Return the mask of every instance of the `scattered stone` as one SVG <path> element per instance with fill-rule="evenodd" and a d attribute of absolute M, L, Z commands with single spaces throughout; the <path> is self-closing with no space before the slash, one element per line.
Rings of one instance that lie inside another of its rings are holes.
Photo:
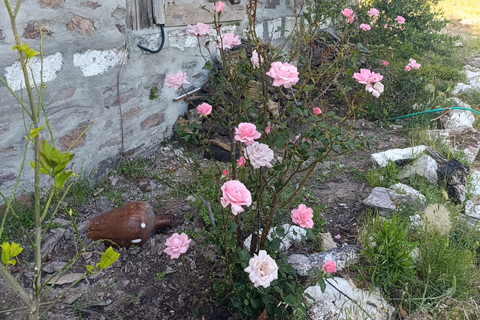
<path fill-rule="evenodd" d="M 189 196 L 185 199 L 189 202 L 194 202 L 196 201 L 196 197 L 192 195 Z"/>
<path fill-rule="evenodd" d="M 466 201 L 465 208 L 465 214 L 469 217 L 480 220 L 480 198 L 476 198 L 474 201 L 470 200 Z"/>
<path fill-rule="evenodd" d="M 273 237 L 277 237 L 283 238 L 279 248 L 278 252 L 285 252 L 291 247 L 293 243 L 301 243 L 302 237 L 306 236 L 306 230 L 297 226 L 287 224 L 283 224 L 282 226 L 284 230 L 284 236 L 277 235 L 277 227 L 271 228 L 268 235 L 267 239 L 272 241 Z M 250 248 L 252 238 L 251 234 L 244 242 L 244 246 L 248 251 Z M 259 238 L 261 237 L 263 229 L 259 229 Z"/>
<path fill-rule="evenodd" d="M 410 177 L 415 174 L 422 177 L 426 178 L 431 184 L 436 184 L 438 179 L 437 174 L 437 170 L 438 166 L 436 161 L 432 157 L 428 155 L 424 155 L 417 159 L 412 165 L 408 165 L 398 174 L 398 179 L 405 179 Z"/>
<path fill-rule="evenodd" d="M 43 271 L 49 273 L 54 273 L 62 269 L 66 264 L 66 262 L 57 261 L 53 261 L 43 267 Z"/>
<path fill-rule="evenodd" d="M 66 227 L 70 226 L 71 222 L 71 221 L 64 219 L 60 218 L 56 218 L 52 220 L 53 225 L 54 224 L 58 224 L 62 226 L 62 227 Z"/>
<path fill-rule="evenodd" d="M 475 129 L 471 127 L 458 127 L 453 129 L 439 130 L 430 130 L 426 131 L 426 133 L 430 139 L 440 139 L 445 143 L 450 146 L 455 150 L 459 151 L 464 152 L 467 160 L 471 163 L 474 161 L 480 149 L 480 132 Z"/>
<path fill-rule="evenodd" d="M 404 194 L 412 196 L 416 198 L 423 203 L 426 203 L 426 199 L 425 196 L 415 189 L 407 185 L 401 183 L 397 183 L 389 187 L 399 193 L 404 193 Z"/>
<path fill-rule="evenodd" d="M 337 247 L 337 246 L 332 237 L 330 233 L 321 233 L 320 236 L 322 240 L 322 250 L 325 251 L 332 249 Z"/>
<path fill-rule="evenodd" d="M 390 159 L 390 161 L 406 160 L 414 158 L 421 154 L 426 148 L 426 146 L 422 145 L 408 148 L 400 149 L 393 149 L 386 151 L 372 154 L 371 156 L 372 162 L 381 167 L 385 167 Z"/>
<path fill-rule="evenodd" d="M 456 110 L 451 110 L 440 118 L 440 122 L 441 126 L 445 129 L 454 129 L 460 127 L 473 127 L 473 122 L 474 124 L 475 119 L 471 111 L 463 110 L 458 110 L 454 109 Z M 447 98 L 446 102 L 452 103 L 455 107 L 459 107 L 468 109 L 472 109 L 470 106 L 459 99 L 455 97 Z"/>
<path fill-rule="evenodd" d="M 90 36 L 95 30 L 94 24 L 92 20 L 80 16 L 74 15 L 73 16 L 70 21 L 66 24 L 67 29 L 70 31 L 74 31 L 84 36 Z"/>
<path fill-rule="evenodd" d="M 438 177 L 440 185 L 445 185 L 449 196 L 455 202 L 464 202 L 466 197 L 466 189 L 467 179 L 469 171 L 469 167 L 462 164 L 455 159 L 451 158 L 446 165 L 442 166 L 438 169 Z"/>
<path fill-rule="evenodd" d="M 83 296 L 84 292 L 79 292 L 76 290 L 78 292 L 75 292 L 69 295 L 65 296 L 65 299 L 63 301 L 65 304 L 70 305 L 74 303 L 76 301 Z"/>
<path fill-rule="evenodd" d="M 327 281 L 325 292 L 323 294 L 319 285 L 309 287 L 305 290 L 313 299 L 306 298 L 311 305 L 309 309 L 309 319 L 316 320 L 332 320 L 361 319 L 367 319 L 384 320 L 391 319 L 395 309 L 386 302 L 381 295 L 378 290 L 371 292 L 356 288 L 352 282 L 339 277 Z M 345 295 L 357 302 L 368 314 L 368 315 L 360 308 L 349 299 L 345 297 Z"/>
<path fill-rule="evenodd" d="M 278 117 L 279 115 L 279 107 L 278 103 L 270 99 L 267 102 L 267 108 L 271 115 L 275 117 Z"/>
<path fill-rule="evenodd" d="M 463 43 L 462 42 L 458 42 L 453 45 L 456 47 L 463 47 Z"/>
<path fill-rule="evenodd" d="M 51 284 L 60 285 L 72 283 L 78 280 L 83 277 L 84 274 L 82 273 L 70 273 L 72 274 L 67 274 L 60 277 L 57 276 L 48 281 L 48 284 Z"/>
<path fill-rule="evenodd" d="M 42 256 L 54 250 L 55 248 L 63 237 L 65 232 L 65 229 L 61 228 L 56 228 L 58 229 L 53 229 L 48 232 L 44 238 L 44 242 L 41 248 L 41 252 Z"/>
<path fill-rule="evenodd" d="M 322 270 L 327 260 L 333 260 L 336 264 L 336 270 L 340 271 L 347 266 L 358 262 L 360 258 L 360 246 L 354 245 L 346 245 L 340 248 L 336 248 L 307 256 L 300 254 L 293 254 L 288 257 L 288 261 L 300 276 L 307 276 L 307 272 L 311 270 Z"/>
<path fill-rule="evenodd" d="M 415 207 L 416 209 L 423 210 L 423 205 L 420 199 L 415 196 L 411 195 L 405 195 L 396 193 L 394 190 L 380 187 L 375 187 L 372 191 L 370 195 L 365 199 L 361 202 L 366 206 L 377 210 L 379 214 L 385 217 L 389 217 L 396 211 L 405 205 L 410 205 Z"/>

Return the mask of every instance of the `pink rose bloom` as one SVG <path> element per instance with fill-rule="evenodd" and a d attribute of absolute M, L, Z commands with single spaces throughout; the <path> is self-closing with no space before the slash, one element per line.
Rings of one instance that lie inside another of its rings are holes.
<path fill-rule="evenodd" d="M 409 72 L 410 70 L 411 72 L 411 68 L 410 65 L 407 65 L 405 68 L 405 70 Z"/>
<path fill-rule="evenodd" d="M 384 26 L 385 30 L 388 26 L 388 24 L 385 24 Z"/>
<path fill-rule="evenodd" d="M 242 142 L 244 142 L 247 146 L 251 145 L 254 141 L 255 140 L 261 137 L 261 133 L 258 132 L 255 125 L 250 123 L 240 123 L 238 127 L 239 128 L 235 128 L 235 140 Z"/>
<path fill-rule="evenodd" d="M 321 114 L 322 112 L 320 108 L 319 107 L 315 107 L 313 110 L 313 114 L 316 115 Z"/>
<path fill-rule="evenodd" d="M 174 88 L 175 91 L 179 89 L 181 86 L 190 84 L 187 80 L 187 74 L 182 72 L 183 71 L 179 71 L 175 74 L 171 73 L 167 75 L 165 82 L 166 87 Z"/>
<path fill-rule="evenodd" d="M 297 140 L 300 138 L 301 134 L 297 134 L 299 135 L 296 135 L 294 140 L 293 142 L 290 138 L 289 141 L 290 142 L 296 145 L 297 147 L 298 145 Z M 301 141 L 303 144 L 306 140 L 306 139 L 304 136 Z"/>
<path fill-rule="evenodd" d="M 208 32 L 209 30 L 209 26 L 203 23 L 199 22 L 195 25 L 188 25 L 187 28 L 187 34 L 192 36 L 201 37 L 205 36 Z"/>
<path fill-rule="evenodd" d="M 225 33 L 221 38 L 217 36 L 217 43 L 216 48 L 221 48 L 226 50 L 231 49 L 236 45 L 240 45 L 241 43 L 239 37 L 234 35 L 230 33 Z"/>
<path fill-rule="evenodd" d="M 237 180 L 231 180 L 226 182 L 225 182 L 221 188 L 222 192 L 221 205 L 225 208 L 229 205 L 231 205 L 232 212 L 235 216 L 240 212 L 244 212 L 243 205 L 250 206 L 252 202 L 251 194 L 244 184 Z"/>
<path fill-rule="evenodd" d="M 180 255 L 186 252 L 188 248 L 191 241 L 185 233 L 182 233 L 180 236 L 178 233 L 174 233 L 171 237 L 167 239 L 165 243 L 166 247 L 167 248 L 163 251 L 168 255 L 169 255 L 171 259 L 175 259 L 179 258 Z"/>
<path fill-rule="evenodd" d="M 380 62 L 381 62 L 383 66 L 388 66 L 389 64 L 389 62 L 385 60 L 380 60 Z"/>
<path fill-rule="evenodd" d="M 339 238 L 340 240 L 341 236 L 342 235 L 338 234 L 335 236 L 333 237 L 338 240 Z"/>
<path fill-rule="evenodd" d="M 206 103 L 203 103 L 196 107 L 196 111 L 200 114 L 206 116 L 208 116 L 210 114 L 212 110 L 212 106 L 210 104 Z"/>
<path fill-rule="evenodd" d="M 245 167 L 246 161 L 246 160 L 243 156 L 241 157 L 237 160 L 237 165 L 240 167 Z"/>
<path fill-rule="evenodd" d="M 404 24 L 405 22 L 405 18 L 404 18 L 401 16 L 396 16 L 398 17 L 393 20 L 395 20 L 399 23 L 397 24 Z"/>
<path fill-rule="evenodd" d="M 415 59 L 411 58 L 409 60 L 410 63 L 408 64 L 412 67 L 411 68 L 415 69 L 419 69 L 421 66 L 421 64 L 417 63 Z"/>
<path fill-rule="evenodd" d="M 250 162 L 255 169 L 259 169 L 261 167 L 265 167 L 270 168 L 273 166 L 269 163 L 274 159 L 274 152 L 270 149 L 268 145 L 256 142 L 251 145 L 246 147 L 246 157 Z"/>
<path fill-rule="evenodd" d="M 313 219 L 312 221 L 313 215 L 313 211 L 311 208 L 307 208 L 304 204 L 300 204 L 298 208 L 297 209 L 293 209 L 291 213 L 291 217 L 293 222 L 303 228 L 312 228 L 314 224 Z"/>
<path fill-rule="evenodd" d="M 371 28 L 371 26 L 367 24 L 360 24 L 360 29 L 362 29 L 364 31 L 369 31 Z"/>
<path fill-rule="evenodd" d="M 348 24 L 352 24 L 354 20 L 354 16 L 356 15 L 352 14 L 351 16 L 347 18 L 347 22 Z"/>
<path fill-rule="evenodd" d="M 268 135 L 271 131 L 271 128 L 272 127 L 268 126 L 265 128 L 265 131 Z"/>
<path fill-rule="evenodd" d="M 383 76 L 374 72 L 372 72 L 368 69 L 360 69 L 360 73 L 354 73 L 353 77 L 357 82 L 361 84 L 365 84 L 367 87 L 371 86 L 372 81 L 373 82 L 378 82 L 382 80 Z"/>
<path fill-rule="evenodd" d="M 289 88 L 294 85 L 299 81 L 297 68 L 293 66 L 286 62 L 282 64 L 281 62 L 274 62 L 271 64 L 271 68 L 266 74 L 274 79 L 273 85 L 278 87 L 283 85 L 285 88 Z"/>
<path fill-rule="evenodd" d="M 327 260 L 324 266 L 324 268 L 325 272 L 330 273 L 334 273 L 336 272 L 335 267 L 336 269 L 336 264 L 331 260 Z"/>
<path fill-rule="evenodd" d="M 228 169 L 226 169 L 222 172 L 222 176 L 225 177 L 229 176 L 228 175 L 228 171 L 229 173 Z"/>
<path fill-rule="evenodd" d="M 223 13 L 223 11 L 224 3 L 222 1 L 218 1 L 215 5 L 214 7 L 214 11 L 218 13 Z"/>
<path fill-rule="evenodd" d="M 376 85 L 371 86 L 371 85 L 366 88 L 367 91 L 372 93 L 374 97 L 378 98 L 380 95 L 384 90 L 384 85 L 380 82 L 378 82 L 374 84 Z"/>
<path fill-rule="evenodd" d="M 251 61 L 254 68 L 259 68 L 259 63 L 260 61 L 263 62 L 263 57 L 259 57 L 259 56 L 256 50 L 255 49 L 252 53 Z"/>
<path fill-rule="evenodd" d="M 267 254 L 265 250 L 260 250 L 258 256 L 254 253 L 254 257 L 249 260 L 249 266 L 243 270 L 248 273 L 249 273 L 249 277 L 255 287 L 261 286 L 265 288 L 269 287 L 272 281 L 278 279 L 278 267 L 275 261 Z"/>
<path fill-rule="evenodd" d="M 370 17 L 374 17 L 375 15 L 375 17 L 379 15 L 379 10 L 375 8 L 371 8 L 367 13 Z"/>
<path fill-rule="evenodd" d="M 354 16 L 354 14 L 353 10 L 349 9 L 350 8 L 346 8 L 342 10 L 341 13 L 347 18 L 353 16 Z"/>

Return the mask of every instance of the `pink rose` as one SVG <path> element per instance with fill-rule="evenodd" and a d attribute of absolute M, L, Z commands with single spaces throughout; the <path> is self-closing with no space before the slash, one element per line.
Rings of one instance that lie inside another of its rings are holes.
<path fill-rule="evenodd" d="M 261 133 L 258 132 L 255 125 L 250 123 L 240 123 L 238 127 L 238 128 L 235 129 L 235 140 L 242 142 L 244 142 L 247 146 L 251 145 L 254 141 L 255 140 L 261 137 Z"/>
<path fill-rule="evenodd" d="M 340 240 L 341 236 L 342 235 L 338 234 L 335 236 L 333 237 L 338 240 L 339 238 Z"/>
<path fill-rule="evenodd" d="M 409 60 L 409 66 L 411 66 L 411 68 L 415 69 L 419 69 L 421 66 L 421 64 L 417 63 L 415 59 L 411 58 Z"/>
<path fill-rule="evenodd" d="M 256 142 L 251 145 L 246 147 L 246 157 L 250 162 L 255 169 L 259 169 L 260 167 L 264 167 L 271 168 L 272 166 L 270 163 L 274 158 L 273 150 L 270 149 L 268 145 Z"/>
<path fill-rule="evenodd" d="M 360 29 L 362 29 L 364 31 L 369 31 L 371 28 L 371 26 L 367 24 L 360 24 Z"/>
<path fill-rule="evenodd" d="M 271 128 L 272 127 L 268 126 L 265 128 L 265 131 L 268 135 L 271 131 Z"/>
<path fill-rule="evenodd" d="M 225 169 L 222 173 L 222 177 L 227 177 L 228 175 L 228 171 L 229 173 L 228 169 Z"/>
<path fill-rule="evenodd" d="M 241 42 L 238 36 L 236 36 L 230 33 L 226 33 L 220 38 L 221 37 L 217 37 L 217 43 L 216 47 L 219 48 L 221 48 L 227 50 L 233 48 L 234 45 L 239 45 L 242 43 Z"/>
<path fill-rule="evenodd" d="M 243 156 L 241 157 L 237 160 L 237 165 L 240 167 L 245 167 L 246 161 L 246 160 Z"/>
<path fill-rule="evenodd" d="M 270 70 L 266 74 L 274 79 L 273 85 L 278 87 L 283 85 L 285 88 L 289 88 L 294 85 L 299 81 L 297 68 L 293 66 L 286 62 L 282 64 L 281 62 L 272 62 Z"/>
<path fill-rule="evenodd" d="M 212 110 L 212 106 L 210 104 L 206 103 L 203 103 L 196 107 L 196 111 L 200 114 L 206 116 L 208 116 L 210 114 Z"/>
<path fill-rule="evenodd" d="M 297 140 L 300 138 L 301 134 L 297 134 L 299 135 L 296 135 L 294 140 L 293 142 L 290 138 L 289 141 L 290 142 L 296 145 L 297 147 L 298 145 Z M 304 136 L 301 141 L 303 144 L 306 140 L 306 139 Z"/>
<path fill-rule="evenodd" d="M 342 10 L 341 13 L 347 18 L 353 16 L 354 14 L 353 10 L 349 9 L 350 8 L 346 8 Z"/>
<path fill-rule="evenodd" d="M 375 17 L 379 15 L 379 10 L 375 8 L 370 8 L 372 9 L 368 10 L 367 14 L 371 17 L 372 17 L 376 16 Z"/>
<path fill-rule="evenodd" d="M 354 20 L 354 16 L 356 15 L 352 14 L 353 15 L 347 18 L 347 22 L 348 24 L 352 24 Z"/>
<path fill-rule="evenodd" d="M 335 267 L 336 269 L 336 264 L 331 260 L 327 260 L 324 266 L 324 268 L 325 272 L 330 273 L 334 273 L 336 272 Z"/>
<path fill-rule="evenodd" d="M 165 82 L 166 87 L 174 88 L 175 91 L 179 89 L 181 86 L 190 84 L 187 80 L 187 74 L 182 72 L 183 71 L 179 71 L 175 74 L 171 73 L 167 75 Z"/>
<path fill-rule="evenodd" d="M 215 5 L 214 7 L 214 11 L 218 13 L 223 13 L 223 11 L 224 3 L 222 1 L 218 1 Z"/>
<path fill-rule="evenodd" d="M 388 24 L 385 24 L 384 26 L 385 30 L 388 26 Z"/>
<path fill-rule="evenodd" d="M 192 36 L 201 37 L 205 36 L 208 32 L 209 30 L 209 26 L 203 23 L 199 22 L 195 25 L 188 25 L 187 28 L 187 34 L 191 35 Z"/>
<path fill-rule="evenodd" d="M 411 68 L 410 65 L 407 65 L 405 68 L 405 70 L 409 72 L 410 70 L 411 72 Z"/>
<path fill-rule="evenodd" d="M 384 86 L 380 82 L 383 78 L 382 74 L 378 74 L 367 69 L 360 69 L 360 73 L 354 73 L 353 77 L 357 82 L 361 84 L 365 84 L 365 89 L 369 92 L 371 92 L 374 96 L 378 98 L 380 94 L 384 91 Z M 376 83 L 373 86 L 372 83 Z"/>
<path fill-rule="evenodd" d="M 321 114 L 322 112 L 320 108 L 319 107 L 315 107 L 313 110 L 313 114 L 316 115 Z"/>
<path fill-rule="evenodd" d="M 165 243 L 166 247 L 167 248 L 163 251 L 168 255 L 169 255 L 171 259 L 175 259 L 179 258 L 180 255 L 186 252 L 188 248 L 191 241 L 185 233 L 182 233 L 180 236 L 178 233 L 174 233 L 171 237 L 167 239 Z"/>
<path fill-rule="evenodd" d="M 255 49 L 252 53 L 251 61 L 254 68 L 259 68 L 259 63 L 260 61 L 263 62 L 263 57 L 259 56 L 256 50 Z"/>
<path fill-rule="evenodd" d="M 396 20 L 398 24 L 404 24 L 405 22 L 405 18 L 404 18 L 401 16 L 396 16 L 398 17 L 393 20 Z"/>
<path fill-rule="evenodd" d="M 293 222 L 303 228 L 312 228 L 314 224 L 313 219 L 312 221 L 313 215 L 313 211 L 311 208 L 307 208 L 304 204 L 300 204 L 298 208 L 291 211 L 291 217 Z"/>
<path fill-rule="evenodd" d="M 383 66 L 388 66 L 389 64 L 389 62 L 385 60 L 380 60 L 380 62 L 381 62 Z"/>
<path fill-rule="evenodd" d="M 231 205 L 232 212 L 235 216 L 240 212 L 244 212 L 243 205 L 250 206 L 252 202 L 251 194 L 244 184 L 237 180 L 231 180 L 226 182 L 225 182 L 221 188 L 222 192 L 221 205 L 225 208 L 229 205 Z"/>
<path fill-rule="evenodd" d="M 265 288 L 269 287 L 272 281 L 278 279 L 278 267 L 275 261 L 267 254 L 265 250 L 260 250 L 258 256 L 254 253 L 254 257 L 249 260 L 249 266 L 243 270 L 249 274 L 249 279 L 251 280 L 255 287 L 261 286 Z"/>

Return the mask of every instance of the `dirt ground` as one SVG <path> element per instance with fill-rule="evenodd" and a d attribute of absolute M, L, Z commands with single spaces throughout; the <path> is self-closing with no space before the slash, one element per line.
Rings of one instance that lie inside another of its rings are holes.
<path fill-rule="evenodd" d="M 162 148 L 149 159 L 151 176 L 147 177 L 148 189 L 122 175 L 115 175 L 98 187 L 90 199 L 76 208 L 78 231 L 85 246 L 92 242 L 87 237 L 88 220 L 123 203 L 135 200 L 143 201 L 148 199 L 156 211 L 174 216 L 173 226 L 160 231 L 141 247 L 121 249 L 118 261 L 105 270 L 75 285 L 48 313 L 48 320 L 86 319 L 231 319 L 239 319 L 238 315 L 229 312 L 213 301 L 212 283 L 222 278 L 222 266 L 212 245 L 207 245 L 199 238 L 194 238 L 187 252 L 180 259 L 172 260 L 164 253 L 166 239 L 175 232 L 181 233 L 186 230 L 200 231 L 194 208 L 185 197 L 178 198 L 151 177 L 156 173 L 160 174 L 177 166 L 170 152 Z M 356 134 L 368 139 L 371 149 L 365 148 L 352 154 L 335 157 L 319 165 L 306 186 L 309 194 L 305 201 L 325 204 L 321 216 L 327 220 L 326 230 L 334 236 L 340 234 L 337 244 L 355 243 L 363 208 L 360 202 L 369 195 L 370 189 L 366 184 L 364 175 L 372 165 L 370 159 L 370 153 L 406 146 L 406 139 L 399 136 L 394 128 L 384 128 L 381 124 L 358 120 L 354 128 Z M 54 270 L 59 263 L 68 261 L 74 254 L 75 248 L 71 242 L 75 232 L 69 225 L 49 231 L 47 238 L 55 236 L 58 232 L 62 233 L 44 265 Z M 84 273 L 86 264 L 93 265 L 99 261 L 100 253 L 106 249 L 103 244 L 96 244 L 74 264 L 71 273 Z M 21 306 L 19 299 L 9 290 L 3 278 L 0 278 L 0 310 L 14 309 Z M 23 285 L 31 282 L 33 274 L 24 270 L 24 265 L 20 264 L 15 267 L 15 275 Z M 26 319 L 24 309 L 0 313 L 0 319 Z M 43 301 L 54 301 L 69 284 L 65 284 L 52 289 Z M 291 249 L 297 252 L 308 252 L 312 247 Z M 184 172 L 178 167 L 174 175 L 180 177 Z M 31 259 L 26 252 L 23 259 Z M 65 213 L 58 218 L 67 219 Z M 43 279 L 49 275 L 44 271 Z"/>

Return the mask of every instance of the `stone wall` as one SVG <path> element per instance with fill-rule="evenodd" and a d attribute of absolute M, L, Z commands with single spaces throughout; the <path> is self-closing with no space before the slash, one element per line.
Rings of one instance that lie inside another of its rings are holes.
<path fill-rule="evenodd" d="M 165 75 L 180 70 L 187 72 L 191 85 L 187 90 L 199 87 L 208 78 L 202 67 L 204 63 L 198 53 L 196 39 L 185 34 L 186 24 L 193 24 L 203 19 L 199 14 L 201 4 L 213 7 L 212 2 L 207 0 L 181 0 L 165 3 L 166 13 L 165 42 L 164 49 L 158 54 L 145 53 L 136 46 L 139 42 L 147 46 L 158 47 L 160 36 L 159 26 L 135 31 L 124 28 L 127 9 L 126 1 L 144 1 L 140 0 L 110 0 L 94 1 L 52 0 L 24 0 L 17 19 L 17 27 L 21 36 L 20 41 L 39 51 L 40 45 L 40 31 L 45 35 L 43 52 L 44 58 L 43 75 L 46 86 L 46 93 L 43 100 L 55 138 L 56 147 L 65 151 L 90 124 L 92 126 L 71 150 L 76 154 L 71 166 L 77 173 L 82 168 L 84 174 L 102 176 L 118 162 L 121 145 L 121 118 L 119 110 L 119 99 L 123 113 L 123 130 L 125 153 L 130 158 L 146 156 L 154 152 L 163 138 L 171 135 L 172 125 L 180 114 L 187 110 L 184 102 L 173 102 L 173 98 L 181 94 L 181 89 L 175 93 L 171 88 L 164 88 Z M 2 113 L 0 120 L 0 191 L 9 196 L 16 179 L 26 142 L 21 108 L 4 85 L 0 83 L 0 106 Z M 7 12 L 2 0 L 0 9 L 0 76 L 5 78 L 17 95 L 22 95 L 23 76 L 12 47 L 14 42 Z M 267 41 L 281 38 L 285 35 L 283 31 L 274 33 L 277 27 L 291 28 L 293 21 L 291 8 L 293 0 L 266 0 L 259 3 L 257 32 Z M 241 0 L 239 4 L 228 5 L 228 10 L 232 12 L 230 20 L 240 19 L 240 26 L 225 23 L 224 27 L 241 35 L 245 27 L 245 0 Z M 17 194 L 32 191 L 33 171 L 27 162 Z M 39 60 L 33 59 L 28 63 L 36 75 L 40 69 Z M 151 87 L 157 87 L 159 96 L 157 100 L 148 100 Z M 32 151 L 29 147 L 27 161 L 32 160 Z M 48 138 L 48 130 L 44 129 L 41 133 Z M 118 99 L 117 86 L 121 95 Z"/>

